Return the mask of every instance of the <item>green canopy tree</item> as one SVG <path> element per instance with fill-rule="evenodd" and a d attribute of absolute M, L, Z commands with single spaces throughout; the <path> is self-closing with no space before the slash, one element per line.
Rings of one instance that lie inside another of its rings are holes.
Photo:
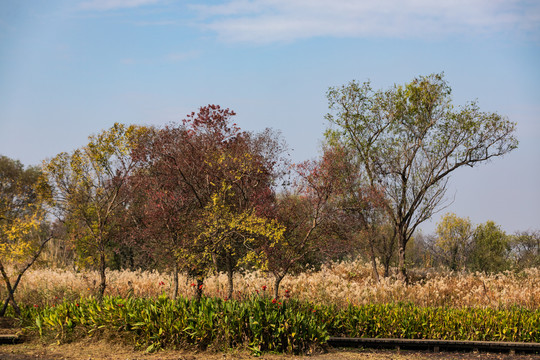
<path fill-rule="evenodd" d="M 472 246 L 473 232 L 472 224 L 468 218 L 461 218 L 452 213 L 446 213 L 437 225 L 436 231 L 437 237 L 435 242 L 435 246 L 444 264 L 454 271 L 461 269 L 466 265 L 467 258 Z"/>
<path fill-rule="evenodd" d="M 325 134 L 330 142 L 340 143 L 354 151 L 370 184 L 384 189 L 385 207 L 395 231 L 398 242 L 398 265 L 401 276 L 406 280 L 405 257 L 406 246 L 419 224 L 430 218 L 443 203 L 450 173 L 464 166 L 472 167 L 509 152 L 516 148 L 518 143 L 514 135 L 516 125 L 501 115 L 481 111 L 475 101 L 459 107 L 452 106 L 451 89 L 441 73 L 418 77 L 406 85 L 396 85 L 388 90 L 373 90 L 368 82 L 361 84 L 355 81 L 343 86 L 330 88 L 327 94 L 330 111 L 326 117 L 332 126 Z"/>
<path fill-rule="evenodd" d="M 492 221 L 488 221 L 484 224 L 480 224 L 475 228 L 473 236 L 473 245 L 469 261 L 471 270 L 487 272 L 500 272 L 508 269 L 510 265 L 509 257 L 510 253 L 510 238 L 497 224 Z"/>

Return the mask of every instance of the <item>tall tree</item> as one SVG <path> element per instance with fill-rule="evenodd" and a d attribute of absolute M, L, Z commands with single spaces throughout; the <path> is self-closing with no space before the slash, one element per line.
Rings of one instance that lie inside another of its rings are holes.
<path fill-rule="evenodd" d="M 516 124 L 495 113 L 481 112 L 477 104 L 473 102 L 457 108 L 452 105 L 449 86 L 441 73 L 422 76 L 403 86 L 396 85 L 388 90 L 373 90 L 368 82 L 361 84 L 355 81 L 343 86 L 329 89 L 327 95 L 331 112 L 325 117 L 334 126 L 327 131 L 329 142 L 340 143 L 354 150 L 371 185 L 384 189 L 385 207 L 397 235 L 399 269 L 401 276 L 406 279 L 405 256 L 406 246 L 418 225 L 428 219 L 443 202 L 449 176 L 452 172 L 464 166 L 473 166 L 507 153 L 516 148 L 518 143 L 514 135 Z"/>
<path fill-rule="evenodd" d="M 268 130 L 259 134 L 244 133 L 232 120 L 235 112 L 214 105 L 199 108 L 199 113 L 192 113 L 179 125 L 172 124 L 158 131 L 150 143 L 140 146 L 134 153 L 134 158 L 140 165 L 140 169 L 132 179 L 134 183 L 140 184 L 139 203 L 137 207 L 142 215 L 134 217 L 139 221 L 138 227 L 147 233 L 148 237 L 162 243 L 161 249 L 169 249 L 175 272 L 181 267 L 197 279 L 198 283 L 196 296 L 200 296 L 199 290 L 204 275 L 212 263 L 217 268 L 222 262 L 229 277 L 228 294 L 232 294 L 232 275 L 240 259 L 248 253 L 238 222 L 242 219 L 247 221 L 255 216 L 273 196 L 271 189 L 275 182 L 278 157 L 282 150 L 282 143 L 277 135 Z M 236 226 L 229 226 L 236 221 Z"/>
<path fill-rule="evenodd" d="M 147 128 L 133 125 L 127 126 L 117 123 L 111 128 L 89 138 L 89 143 L 85 146 L 70 153 L 62 153 L 50 160 L 45 162 L 44 169 L 53 190 L 52 204 L 57 210 L 57 215 L 69 224 L 68 229 L 72 234 L 80 251 L 89 256 L 97 266 L 100 278 L 97 294 L 99 298 L 103 297 L 106 287 L 106 255 L 114 241 L 115 234 L 119 229 L 120 219 L 119 214 L 122 210 L 127 200 L 125 191 L 127 180 L 135 165 L 129 154 L 136 145 L 148 132 Z"/>
<path fill-rule="evenodd" d="M 276 197 L 275 206 L 266 216 L 274 217 L 284 228 L 283 236 L 280 241 L 264 242 L 260 243 L 260 250 L 263 255 L 257 265 L 274 276 L 274 297 L 278 298 L 280 284 L 284 277 L 291 271 L 300 269 L 308 259 L 324 261 L 329 257 L 342 255 L 350 249 L 348 238 L 343 234 L 342 227 L 345 219 L 342 215 L 343 209 L 336 207 L 332 200 L 339 186 L 339 180 L 344 177 L 341 158 L 343 154 L 337 149 L 328 147 L 324 152 L 320 159 L 309 161 L 293 166 L 293 179 Z"/>
<path fill-rule="evenodd" d="M 14 295 L 23 275 L 35 262 L 50 239 L 49 225 L 46 219 L 46 201 L 49 195 L 49 189 L 43 181 L 40 169 L 36 167 L 26 168 L 19 162 L 0 155 L 0 272 L 7 291 L 7 297 L 0 311 L 0 316 L 4 315 L 10 301 L 16 313 L 20 315 L 20 310 L 15 300 Z M 14 276 L 10 276 L 6 267 L 8 263 L 14 270 Z"/>
<path fill-rule="evenodd" d="M 385 276 L 389 275 L 390 262 L 394 254 L 394 248 L 395 242 L 391 232 L 388 232 L 387 217 L 383 207 L 383 194 L 381 190 L 371 185 L 362 170 L 362 165 L 354 155 L 353 151 L 338 144 L 332 146 L 326 148 L 325 157 L 327 163 L 331 164 L 329 169 L 332 174 L 333 190 L 331 198 L 331 205 L 334 222 L 341 224 L 342 234 L 358 243 L 356 247 L 366 252 L 372 264 L 373 276 L 375 280 L 379 282 L 379 274 L 377 268 L 377 257 L 385 267 Z"/>

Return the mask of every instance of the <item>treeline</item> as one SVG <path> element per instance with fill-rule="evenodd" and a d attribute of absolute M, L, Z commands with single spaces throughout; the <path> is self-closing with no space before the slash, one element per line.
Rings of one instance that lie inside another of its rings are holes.
<path fill-rule="evenodd" d="M 509 238 L 493 222 L 473 228 L 465 219 L 444 217 L 434 238 L 415 235 L 416 227 L 429 218 L 444 200 L 448 175 L 461 166 L 473 166 L 509 152 L 518 145 L 514 136 L 515 124 L 497 114 L 480 112 L 475 103 L 458 108 L 451 104 L 449 87 L 441 74 L 434 74 L 388 90 L 373 91 L 369 84 L 352 83 L 328 91 L 330 113 L 326 116 L 330 124 L 320 158 L 293 165 L 287 155 L 287 147 L 279 133 L 268 129 L 258 133 L 242 131 L 234 122 L 234 112 L 215 105 L 204 106 L 181 122 L 158 128 L 119 124 L 90 137 L 88 144 L 70 153 L 62 153 L 45 161 L 40 168 L 25 168 L 20 162 L 1 157 L 0 249 L 2 274 L 12 301 L 20 276 L 16 280 L 4 272 L 3 262 L 22 263 L 20 275 L 36 260 L 42 249 L 47 253 L 41 259 L 51 266 L 95 267 L 100 273 L 97 295 L 102 298 L 107 286 L 105 268 L 135 268 L 168 270 L 175 274 L 183 271 L 193 277 L 196 298 L 202 296 L 205 276 L 211 271 L 222 271 L 228 274 L 228 298 L 234 294 L 233 273 L 239 270 L 257 268 L 274 275 L 274 293 L 277 298 L 280 281 L 291 271 L 302 271 L 306 264 L 316 265 L 332 259 L 362 256 L 372 263 L 374 279 L 390 275 L 392 265 L 396 266 L 398 275 L 407 280 L 406 267 L 412 262 L 420 266 L 444 265 L 454 269 L 497 271 L 513 266 L 533 266 L 538 264 L 538 232 L 530 232 Z M 379 274 L 377 263 L 384 264 L 384 274 Z"/>
<path fill-rule="evenodd" d="M 521 270 L 533 267 L 540 267 L 540 231 L 536 230 L 519 231 L 513 234 L 507 234 L 496 222 L 490 221 L 474 226 L 468 218 L 461 218 L 452 213 L 447 213 L 441 219 L 434 234 L 427 235 L 419 234 L 415 237 L 408 251 L 410 265 L 424 267 L 442 267 L 455 271 L 476 271 L 488 273 L 495 273 L 510 270 Z"/>

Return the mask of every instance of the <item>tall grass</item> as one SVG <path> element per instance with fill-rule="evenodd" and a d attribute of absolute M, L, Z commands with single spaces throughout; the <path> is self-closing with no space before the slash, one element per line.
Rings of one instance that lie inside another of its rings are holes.
<path fill-rule="evenodd" d="M 281 294 L 285 296 L 285 291 L 296 299 L 342 306 L 406 302 L 421 306 L 482 307 L 493 307 L 497 308 L 515 306 L 532 309 L 540 308 L 540 269 L 533 268 L 518 272 L 507 272 L 491 275 L 476 273 L 468 273 L 411 271 L 411 281 L 408 285 L 393 277 L 383 279 L 378 284 L 372 279 L 370 266 L 359 261 L 350 261 L 330 264 L 317 271 L 308 271 L 295 275 L 289 275 L 282 281 Z M 95 294 L 98 282 L 98 273 L 90 271 L 78 272 L 56 269 L 36 269 L 27 271 L 15 296 L 22 303 L 39 305 L 54 304 L 66 300 L 73 300 Z M 157 272 L 133 271 L 107 271 L 108 283 L 106 294 L 111 296 L 156 298 L 162 294 L 172 294 L 172 279 L 171 275 Z M 234 298 L 241 299 L 257 293 L 270 295 L 273 279 L 267 274 L 257 271 L 235 274 L 234 280 L 235 290 Z M 204 293 L 208 296 L 224 298 L 226 291 L 226 274 L 210 275 L 204 282 Z M 193 295 L 192 279 L 180 274 L 179 295 L 189 297 Z M 4 299 L 7 295 L 2 287 L 0 295 Z"/>

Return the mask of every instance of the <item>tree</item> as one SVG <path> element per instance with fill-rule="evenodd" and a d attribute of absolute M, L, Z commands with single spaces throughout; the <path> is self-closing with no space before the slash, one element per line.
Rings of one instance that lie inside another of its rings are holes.
<path fill-rule="evenodd" d="M 268 130 L 259 134 L 244 133 L 232 120 L 235 112 L 214 105 L 199 108 L 199 113 L 192 113 L 179 125 L 172 124 L 158 131 L 150 142 L 137 148 L 134 153 L 139 169 L 131 179 L 140 189 L 136 197 L 137 205 L 130 208 L 140 211 L 137 217 L 137 228 L 145 233 L 147 239 L 153 239 L 151 249 L 168 249 L 175 273 L 181 268 L 197 279 L 196 296 L 199 297 L 203 278 L 211 265 L 217 270 L 223 263 L 228 276 L 228 295 L 233 295 L 232 275 L 238 263 L 248 252 L 240 222 L 254 220 L 271 200 L 273 195 L 271 189 L 277 176 L 276 171 L 282 144 L 277 135 Z"/>
<path fill-rule="evenodd" d="M 437 225 L 436 231 L 437 237 L 435 242 L 435 246 L 439 255 L 442 259 L 443 263 L 452 270 L 456 270 L 463 269 L 467 262 L 468 256 L 471 250 L 473 235 L 473 230 L 471 222 L 468 218 L 461 218 L 452 213 L 446 213 Z"/>
<path fill-rule="evenodd" d="M 253 262 L 258 263 L 265 262 L 266 258 L 261 256 L 260 252 L 256 250 L 256 244 L 261 242 L 272 248 L 280 246 L 283 242 L 285 228 L 276 220 L 258 216 L 252 208 L 239 213 L 233 209 L 227 200 L 231 197 L 231 186 L 223 182 L 221 191 L 214 194 L 210 202 L 206 207 L 198 224 L 200 228 L 200 235 L 194 240 L 204 248 L 204 252 L 194 255 L 211 259 L 216 256 L 222 256 L 225 263 L 225 269 L 228 279 L 228 284 L 227 298 L 231 298 L 233 294 L 233 274 L 236 267 L 239 263 L 248 263 Z"/>
<path fill-rule="evenodd" d="M 358 247 L 367 252 L 371 261 L 374 279 L 379 283 L 379 274 L 377 268 L 377 258 L 384 264 L 385 270 L 384 277 L 389 275 L 390 262 L 394 254 L 395 238 L 388 226 L 388 219 L 383 207 L 383 194 L 381 190 L 370 184 L 361 170 L 362 166 L 351 150 L 342 146 L 335 144 L 326 148 L 326 163 L 332 164 L 330 168 L 333 175 L 333 191 L 331 195 L 331 204 L 334 222 L 340 225 L 342 235 L 358 242 Z"/>
<path fill-rule="evenodd" d="M 499 272 L 508 269 L 509 265 L 510 239 L 502 229 L 492 221 L 488 221 L 484 224 L 478 225 L 474 231 L 473 240 L 473 245 L 470 257 L 470 268 L 475 271 L 492 272 Z"/>
<path fill-rule="evenodd" d="M 337 194 L 339 183 L 338 179 L 343 177 L 344 172 L 341 149 L 331 148 L 326 148 L 320 159 L 309 161 L 293 166 L 293 181 L 277 195 L 273 212 L 266 215 L 276 219 L 284 228 L 282 241 L 262 242 L 260 249 L 263 262 L 258 264 L 262 269 L 271 273 L 274 277 L 274 297 L 278 298 L 280 283 L 289 272 L 300 269 L 308 260 L 315 261 L 324 261 L 329 258 L 341 255 L 349 251 L 352 246 L 348 236 L 343 229 L 345 218 L 342 213 L 343 209 L 337 207 L 333 200 L 334 195 Z"/>
<path fill-rule="evenodd" d="M 395 86 L 388 90 L 373 91 L 369 82 L 363 84 L 353 81 L 347 85 L 329 89 L 327 95 L 331 112 L 325 117 L 334 127 L 329 129 L 326 135 L 331 143 L 340 143 L 354 151 L 371 185 L 383 189 L 386 211 L 393 225 L 398 242 L 398 258 L 400 275 L 406 279 L 405 256 L 406 245 L 419 224 L 430 218 L 443 203 L 449 177 L 453 171 L 465 166 L 473 167 L 490 159 L 506 154 L 517 147 L 517 141 L 514 136 L 515 124 L 495 113 L 481 112 L 475 101 L 455 109 L 451 102 L 451 90 L 441 73 L 422 76 L 403 86 Z"/>
<path fill-rule="evenodd" d="M 0 311 L 0 317 L 4 315 L 10 301 L 16 313 L 20 315 L 20 310 L 14 298 L 14 294 L 24 274 L 35 262 L 50 239 L 49 225 L 46 219 L 46 208 L 45 203 L 49 194 L 47 186 L 43 183 L 40 169 L 36 167 L 29 167 L 25 169 L 21 163 L 0 155 L 0 271 L 7 290 L 7 297 Z M 14 280 L 10 277 L 6 268 L 7 263 L 15 268 L 15 275 Z"/>
<path fill-rule="evenodd" d="M 511 240 L 512 253 L 513 253 L 515 261 L 515 266 L 519 269 L 523 269 L 529 267 L 540 267 L 540 230 L 530 230 L 516 233 Z"/>
<path fill-rule="evenodd" d="M 100 281 L 97 293 L 99 299 L 103 297 L 106 287 L 106 255 L 114 241 L 120 225 L 120 214 L 127 200 L 126 183 L 135 165 L 129 154 L 143 136 L 149 132 L 147 128 L 133 125 L 127 126 L 116 123 L 112 128 L 90 137 L 87 145 L 70 153 L 62 153 L 44 163 L 44 171 L 53 190 L 52 204 L 57 210 L 57 215 L 64 221 L 75 240 L 79 252 L 90 258 L 91 262 L 96 263 L 100 277 Z"/>
<path fill-rule="evenodd" d="M 283 240 L 278 242 L 262 242 L 260 249 L 262 253 L 264 262 L 257 265 L 261 268 L 269 272 L 274 276 L 274 298 L 279 298 L 279 289 L 281 282 L 288 272 L 311 254 L 322 248 L 320 226 L 327 218 L 327 204 L 332 188 L 332 183 L 324 180 L 321 174 L 321 166 L 315 162 L 305 162 L 296 167 L 298 174 L 298 181 L 291 190 L 282 192 L 276 199 L 275 218 L 284 227 Z"/>

